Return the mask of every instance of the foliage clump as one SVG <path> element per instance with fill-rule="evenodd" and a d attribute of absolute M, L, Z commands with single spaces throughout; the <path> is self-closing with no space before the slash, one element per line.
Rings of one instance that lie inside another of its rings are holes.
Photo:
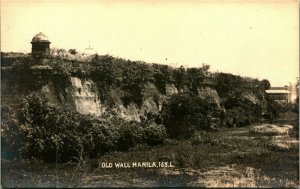
<path fill-rule="evenodd" d="M 141 144 L 155 145 L 162 144 L 166 136 L 166 132 L 164 126 L 153 123 L 148 125 L 143 125 L 134 121 L 128 122 L 116 116 L 111 117 L 105 115 L 99 118 L 86 115 L 82 115 L 71 109 L 65 108 L 59 108 L 49 104 L 44 100 L 34 95 L 27 97 L 27 100 L 20 104 L 18 109 L 13 109 L 9 107 L 2 107 L 2 114 L 3 118 L 2 123 L 3 127 L 2 138 L 2 148 L 5 155 L 18 156 L 29 158 L 33 157 L 44 160 L 48 162 L 61 161 L 79 160 L 85 157 L 95 157 L 110 151 L 117 150 L 127 150 Z"/>
<path fill-rule="evenodd" d="M 194 131 L 205 130 L 209 131 L 212 130 L 219 120 L 219 115 L 220 111 L 217 104 L 213 101 L 208 99 L 203 99 L 198 96 L 192 96 L 189 94 L 174 94 L 164 106 L 162 112 L 163 116 L 163 120 L 169 135 L 176 138 L 190 138 Z"/>

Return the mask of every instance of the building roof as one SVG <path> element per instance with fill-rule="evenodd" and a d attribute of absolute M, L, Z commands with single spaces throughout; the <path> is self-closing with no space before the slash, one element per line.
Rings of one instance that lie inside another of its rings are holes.
<path fill-rule="evenodd" d="M 47 36 L 41 32 L 37 34 L 33 37 L 31 42 L 50 42 Z"/>
<path fill-rule="evenodd" d="M 266 93 L 271 94 L 290 94 L 291 92 L 287 90 L 281 90 L 283 89 L 279 90 L 273 89 L 275 90 L 271 89 L 270 90 L 266 90 Z"/>

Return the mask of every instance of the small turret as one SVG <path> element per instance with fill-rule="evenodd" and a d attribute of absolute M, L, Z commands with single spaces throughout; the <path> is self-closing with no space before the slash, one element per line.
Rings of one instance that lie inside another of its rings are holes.
<path fill-rule="evenodd" d="M 31 42 L 32 46 L 32 56 L 37 57 L 48 56 L 50 53 L 50 43 L 51 43 L 46 35 L 41 32 L 40 32 L 33 37 Z"/>

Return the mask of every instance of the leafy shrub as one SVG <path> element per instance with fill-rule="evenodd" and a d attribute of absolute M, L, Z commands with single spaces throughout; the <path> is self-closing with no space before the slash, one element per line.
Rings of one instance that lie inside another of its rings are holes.
<path fill-rule="evenodd" d="M 266 101 L 268 102 L 267 105 L 267 111 L 266 118 L 271 122 L 272 122 L 276 121 L 279 116 L 279 113 L 281 109 L 280 105 L 276 102 L 271 100 Z"/>
<path fill-rule="evenodd" d="M 223 121 L 223 125 L 227 127 L 240 127 L 249 124 L 250 122 L 246 114 L 245 110 L 239 107 L 238 107 L 231 109 L 227 110 L 224 114 Z"/>
<path fill-rule="evenodd" d="M 166 138 L 166 131 L 163 125 L 158 125 L 154 123 L 145 127 L 143 127 L 137 122 L 135 122 L 131 121 L 121 127 L 120 128 L 120 140 L 119 138 L 118 148 L 122 150 L 126 150 L 140 144 L 154 145 L 161 144 L 163 143 L 165 138 Z"/>
<path fill-rule="evenodd" d="M 197 96 L 192 96 L 188 94 L 176 94 L 172 95 L 168 102 L 165 103 L 162 110 L 163 116 L 163 121 L 166 127 L 168 133 L 171 137 L 178 138 L 189 138 L 195 130 L 211 130 L 213 124 L 215 126 L 214 122 L 217 122 L 219 118 L 219 112 L 217 104 L 212 101 L 208 99 L 203 99 Z"/>
<path fill-rule="evenodd" d="M 153 76 L 154 78 L 154 83 L 157 88 L 162 94 L 166 94 L 166 84 L 171 83 L 173 83 L 173 76 L 172 78 L 173 69 L 170 67 L 166 65 L 153 64 L 154 72 Z"/>
<path fill-rule="evenodd" d="M 23 154 L 27 157 L 36 157 L 48 161 L 58 161 L 56 160 L 66 161 L 93 155 L 98 152 L 102 153 L 111 148 L 114 144 L 115 137 L 114 132 L 114 127 L 109 127 L 109 122 L 102 120 L 97 120 L 90 117 L 81 115 L 78 113 L 67 108 L 61 109 L 50 105 L 41 99 L 33 96 L 34 97 L 28 98 L 28 106 L 27 108 L 29 120 L 30 120 L 28 124 L 30 128 L 27 134 L 25 142 L 26 149 L 23 150 Z"/>
<path fill-rule="evenodd" d="M 147 145 L 155 145 L 162 144 L 164 141 L 166 137 L 166 130 L 164 126 L 160 124 L 161 125 L 158 125 L 154 123 L 152 123 L 152 124 L 144 128 L 145 137 L 145 141 Z"/>
<path fill-rule="evenodd" d="M 217 73 L 216 76 L 216 85 L 215 87 L 217 91 L 219 96 L 222 98 L 225 111 L 221 117 L 223 125 L 227 127 L 238 127 L 247 125 L 258 121 L 262 116 L 264 112 L 268 112 L 267 108 L 266 110 L 267 102 L 265 96 L 265 91 L 270 85 L 268 80 L 264 80 L 260 81 L 256 79 L 247 78 L 230 74 L 222 73 Z"/>
<path fill-rule="evenodd" d="M 9 158 L 18 157 L 22 149 L 22 143 L 25 139 L 25 132 L 27 131 L 28 127 L 26 123 L 26 118 L 25 118 L 22 110 L 22 106 L 18 103 L 15 105 L 10 105 L 10 106 L 2 104 L 1 111 L 1 156 L 5 158 Z"/>
<path fill-rule="evenodd" d="M 144 129 L 136 122 L 132 122 L 134 121 L 124 124 L 121 128 L 120 126 L 120 131 L 119 131 L 121 135 L 119 140 L 118 147 L 122 150 L 126 150 L 137 145 L 138 144 L 142 143 L 144 140 L 143 141 L 144 135 Z"/>

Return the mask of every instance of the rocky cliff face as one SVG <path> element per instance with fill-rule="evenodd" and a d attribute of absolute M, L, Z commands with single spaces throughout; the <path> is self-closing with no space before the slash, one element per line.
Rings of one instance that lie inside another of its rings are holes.
<path fill-rule="evenodd" d="M 39 92 L 42 96 L 46 98 L 50 103 L 62 106 L 68 106 L 75 109 L 82 114 L 89 114 L 93 115 L 98 116 L 102 115 L 103 111 L 105 110 L 97 94 L 97 88 L 93 81 L 87 79 L 83 79 L 76 77 L 69 77 L 67 83 L 70 84 L 61 90 L 58 90 L 58 87 L 51 81 L 46 84 L 42 88 Z"/>
<path fill-rule="evenodd" d="M 68 94 L 70 94 L 71 95 L 74 102 L 76 110 L 80 113 L 83 114 L 92 114 L 97 116 L 101 115 L 103 110 L 101 105 L 101 101 L 100 101 L 96 92 L 96 87 L 92 80 L 82 79 L 75 77 L 70 77 L 71 85 L 66 89 Z"/>
<path fill-rule="evenodd" d="M 128 120 L 134 120 L 141 121 L 141 117 L 145 117 L 147 113 L 151 113 L 158 114 L 161 109 L 164 102 L 168 96 L 178 93 L 177 88 L 173 85 L 167 85 L 166 88 L 166 95 L 162 95 L 158 90 L 155 85 L 151 83 L 147 83 L 144 87 L 143 94 L 143 102 L 141 106 L 140 107 L 135 104 L 136 103 L 130 103 L 126 108 L 125 106 L 121 104 L 117 107 L 117 111 L 121 116 L 122 117 Z"/>
<path fill-rule="evenodd" d="M 99 99 L 100 95 L 96 85 L 92 80 L 84 78 L 72 77 L 68 77 L 69 85 L 62 91 L 58 91 L 57 88 L 53 82 L 49 82 L 46 86 L 45 84 L 40 91 L 41 95 L 45 97 L 50 102 L 54 104 L 65 106 L 69 106 L 75 109 L 82 114 L 89 114 L 99 116 L 106 112 L 109 107 Z M 127 120 L 132 120 L 141 121 L 141 118 L 146 116 L 148 113 L 152 113 L 157 114 L 159 113 L 166 99 L 170 96 L 178 93 L 177 88 L 172 84 L 166 84 L 166 94 L 164 95 L 159 92 L 155 85 L 151 83 L 148 83 L 144 85 L 142 93 L 143 94 L 143 98 L 141 106 L 139 106 L 133 102 L 126 106 L 123 105 L 120 96 L 120 92 L 116 89 L 110 88 L 110 94 L 114 96 L 113 98 L 116 104 L 112 109 L 115 112 L 123 118 Z M 216 91 L 211 88 L 207 87 L 199 90 L 199 96 L 205 98 L 209 97 L 215 101 L 219 104 L 220 100 Z"/>

